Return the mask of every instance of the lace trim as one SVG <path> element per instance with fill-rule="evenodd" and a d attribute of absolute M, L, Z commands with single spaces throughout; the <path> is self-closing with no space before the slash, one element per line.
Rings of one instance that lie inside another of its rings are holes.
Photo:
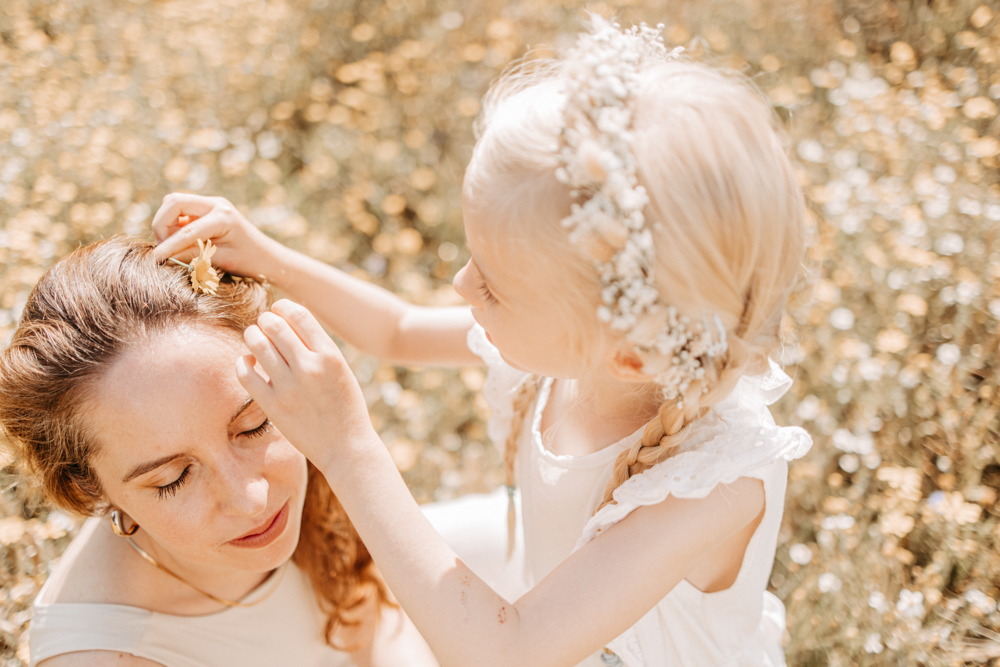
<path fill-rule="evenodd" d="M 797 427 L 779 427 L 772 424 L 761 424 L 755 428 L 743 418 L 734 423 L 723 415 L 710 415 L 703 420 L 712 420 L 710 438 L 696 445 L 628 480 L 615 490 L 613 496 L 617 503 L 607 505 L 589 520 L 577 545 L 576 550 L 639 507 L 659 503 L 671 495 L 680 498 L 705 498 L 717 485 L 735 482 L 738 478 L 779 458 L 790 460 L 802 457 L 812 445 L 812 439 L 804 429 Z"/>

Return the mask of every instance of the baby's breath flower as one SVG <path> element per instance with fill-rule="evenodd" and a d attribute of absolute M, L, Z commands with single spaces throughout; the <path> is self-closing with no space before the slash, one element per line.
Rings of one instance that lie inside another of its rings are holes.
<path fill-rule="evenodd" d="M 653 273 L 655 264 L 654 247 L 642 211 L 650 198 L 639 183 L 631 146 L 632 100 L 642 69 L 670 57 L 657 30 L 643 24 L 623 32 L 618 25 L 594 17 L 590 32 L 584 33 L 562 69 L 567 81 L 567 99 L 557 179 L 570 187 L 575 201 L 562 224 L 570 230 L 570 241 L 597 266 L 602 285 L 602 304 L 597 312 L 600 319 L 628 338 L 645 362 L 643 370 L 656 378 L 666 400 L 682 400 L 688 387 L 703 376 L 705 360 L 726 352 L 726 333 L 719 320 L 691 322 L 660 301 Z"/>
<path fill-rule="evenodd" d="M 884 649 L 881 639 L 881 635 L 878 633 L 870 633 L 867 637 L 864 647 L 865 653 L 874 654 L 880 654 Z"/>
<path fill-rule="evenodd" d="M 903 589 L 900 594 L 896 607 L 896 611 L 904 618 L 921 618 L 925 615 L 924 600 L 924 596 L 922 592 Z"/>
<path fill-rule="evenodd" d="M 842 581 L 837 575 L 828 572 L 820 575 L 818 579 L 818 589 L 824 593 L 840 591 L 842 585 Z"/>
<path fill-rule="evenodd" d="M 793 562 L 799 565 L 807 565 L 813 558 L 812 550 L 807 545 L 801 544 L 794 544 L 789 549 L 789 556 Z"/>

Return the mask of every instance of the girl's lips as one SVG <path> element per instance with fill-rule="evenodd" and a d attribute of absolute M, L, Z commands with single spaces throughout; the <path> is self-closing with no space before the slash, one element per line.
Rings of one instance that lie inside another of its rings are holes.
<path fill-rule="evenodd" d="M 228 544 L 242 548 L 262 548 L 274 542 L 284 531 L 287 525 L 289 512 L 287 501 L 276 515 L 260 526 L 244 536 L 231 540 Z"/>

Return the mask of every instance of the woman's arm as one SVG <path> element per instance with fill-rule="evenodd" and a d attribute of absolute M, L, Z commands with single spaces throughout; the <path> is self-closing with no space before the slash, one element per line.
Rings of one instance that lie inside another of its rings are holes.
<path fill-rule="evenodd" d="M 532 590 L 514 603 L 503 599 L 474 574 L 441 539 L 416 505 L 381 441 L 372 429 L 361 392 L 338 350 L 307 311 L 284 300 L 244 334 L 252 355 L 236 362 L 240 380 L 282 432 L 323 471 L 396 596 L 444 666 L 575 665 L 633 625 L 719 545 L 758 518 L 765 502 L 760 481 L 744 478 L 699 500 L 670 498 L 658 504 L 639 508 L 568 558 Z M 267 382 L 252 369 L 258 361 L 269 376 Z"/>
<path fill-rule="evenodd" d="M 154 255 L 163 262 L 170 257 L 186 262 L 198 254 L 197 239 L 211 239 L 218 249 L 212 263 L 227 272 L 253 277 L 263 275 L 274 286 L 315 313 L 319 320 L 354 347 L 383 361 L 404 365 L 440 365 L 449 366 L 480 365 L 482 361 L 467 349 L 466 336 L 474 321 L 468 308 L 429 308 L 409 304 L 385 289 L 351 276 L 331 266 L 285 247 L 256 228 L 228 201 L 221 198 L 176 193 L 167 196 L 154 218 L 152 227 L 159 244 Z"/>

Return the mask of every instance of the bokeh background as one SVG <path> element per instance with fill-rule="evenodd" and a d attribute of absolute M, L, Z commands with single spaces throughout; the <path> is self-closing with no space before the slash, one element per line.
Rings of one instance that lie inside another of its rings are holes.
<path fill-rule="evenodd" d="M 544 56 L 570 43 L 586 9 L 630 21 L 663 22 L 668 41 L 749 75 L 768 96 L 784 124 L 810 208 L 810 245 L 801 283 L 785 323 L 787 343 L 780 359 L 797 383 L 775 410 L 779 423 L 802 424 L 816 439 L 811 453 L 791 466 L 785 519 L 770 587 L 788 606 L 787 653 L 790 665 L 1000 665 L 999 455 L 997 382 L 1000 257 L 1000 118 L 1000 19 L 996 0 L 736 0 L 591 2 L 548 0 L 2 0 L 0 10 L 0 341 L 10 334 L 31 286 L 49 265 L 78 245 L 121 232 L 144 235 L 163 194 L 179 190 L 227 196 L 258 226 L 289 245 L 424 304 L 458 304 L 449 279 L 465 261 L 458 187 L 473 144 L 472 125 L 489 82 L 514 58 Z M 499 458 L 486 439 L 482 370 L 395 369 L 348 350 L 379 431 L 419 501 L 494 489 L 500 482 Z M 42 506 L 15 475 L 13 462 L 0 457 L 0 665 L 27 664 L 32 601 L 80 521 Z"/>

